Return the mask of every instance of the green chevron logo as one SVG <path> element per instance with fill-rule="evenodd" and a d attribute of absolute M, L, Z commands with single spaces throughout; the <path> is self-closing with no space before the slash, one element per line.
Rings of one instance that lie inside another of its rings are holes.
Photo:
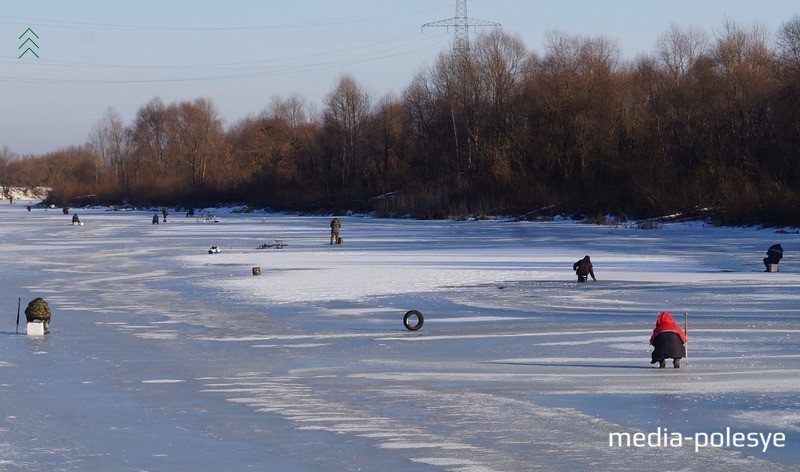
<path fill-rule="evenodd" d="M 18 39 L 20 40 L 24 40 L 18 49 L 21 50 L 25 48 L 20 55 L 19 60 L 29 52 L 39 59 L 39 56 L 35 50 L 39 50 L 39 45 L 34 41 L 33 37 L 38 40 L 39 36 L 30 28 L 27 28 Z"/>

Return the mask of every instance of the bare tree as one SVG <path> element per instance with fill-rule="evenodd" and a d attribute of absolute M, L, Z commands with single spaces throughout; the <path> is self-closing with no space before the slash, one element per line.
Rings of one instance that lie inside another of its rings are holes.
<path fill-rule="evenodd" d="M 603 37 L 587 38 L 559 33 L 549 33 L 546 54 L 534 67 L 534 78 L 529 84 L 534 88 L 529 91 L 535 111 L 542 114 L 540 123 L 547 138 L 546 160 L 554 178 L 580 183 L 591 163 L 601 161 L 608 156 L 616 133 L 619 129 L 618 117 L 622 86 L 619 48 L 615 43 Z M 590 192 L 584 181 L 578 188 L 582 192 Z"/>
<path fill-rule="evenodd" d="M 174 118 L 170 123 L 170 139 L 177 165 L 186 171 L 191 183 L 191 189 L 198 194 L 202 194 L 206 189 L 211 173 L 215 175 L 215 180 L 223 180 L 225 174 L 223 165 L 227 154 L 224 138 L 223 125 L 211 100 L 202 98 L 189 101 L 185 101 L 170 106 L 170 111 Z"/>
<path fill-rule="evenodd" d="M 323 122 L 334 138 L 333 144 L 340 168 L 341 178 L 341 184 L 345 187 L 352 184 L 364 171 L 362 164 L 363 154 L 365 125 L 370 113 L 371 101 L 370 96 L 352 76 L 344 75 L 340 79 L 333 91 L 326 96 Z"/>
<path fill-rule="evenodd" d="M 497 178 L 497 185 L 507 185 L 511 181 L 513 169 L 521 170 L 521 159 L 518 134 L 522 132 L 523 121 L 521 101 L 525 74 L 529 66 L 530 57 L 521 39 L 507 35 L 498 29 L 490 33 L 479 37 L 475 47 L 475 57 L 476 69 L 480 75 L 482 103 L 478 110 L 479 122 L 483 124 L 481 134 L 479 155 L 483 157 L 485 164 L 484 168 Z"/>
<path fill-rule="evenodd" d="M 771 65 L 772 55 L 767 43 L 767 32 L 763 26 L 754 25 L 749 30 L 736 24 L 731 20 L 726 20 L 722 30 L 716 34 L 716 41 L 713 47 L 713 55 L 717 65 L 724 73 L 734 74 L 740 71 L 742 67 L 749 68 L 769 67 Z"/>
<path fill-rule="evenodd" d="M 139 175 L 143 172 L 144 165 L 149 168 L 147 174 L 155 176 L 162 175 L 166 170 L 170 150 L 169 131 L 169 121 L 174 118 L 169 116 L 169 111 L 160 98 L 156 97 L 139 109 L 132 125 L 132 139 L 134 147 L 134 174 Z"/>
<path fill-rule="evenodd" d="M 673 23 L 669 31 L 661 34 L 656 41 L 656 56 L 662 65 L 666 68 L 676 85 L 689 74 L 691 68 L 700 56 L 706 53 L 709 41 L 708 36 L 701 28 L 682 29 Z"/>
<path fill-rule="evenodd" d="M 12 183 L 10 177 L 9 162 L 15 160 L 16 156 L 8 145 L 4 145 L 0 150 L 0 187 L 2 187 L 4 194 L 8 199 L 9 195 L 9 187 Z"/>
<path fill-rule="evenodd" d="M 720 78 L 719 88 L 721 100 L 719 114 L 723 124 L 721 145 L 727 147 L 720 156 L 742 171 L 751 172 L 755 170 L 754 152 L 762 152 L 771 132 L 768 128 L 766 117 L 769 110 L 767 98 L 773 85 L 772 77 L 773 55 L 768 47 L 766 30 L 758 25 L 747 29 L 727 20 L 722 30 L 717 35 L 713 50 L 713 56 Z"/>
<path fill-rule="evenodd" d="M 371 166 L 374 170 L 377 191 L 382 192 L 393 190 L 392 186 L 396 184 L 394 177 L 396 170 L 402 168 L 406 163 L 406 155 L 409 139 L 409 115 L 403 103 L 394 94 L 387 94 L 379 100 L 371 117 L 369 128 L 368 142 L 371 146 Z"/>
<path fill-rule="evenodd" d="M 93 149 L 99 156 L 106 167 L 116 175 L 118 185 L 124 191 L 128 188 L 130 159 L 132 154 L 132 135 L 129 129 L 125 126 L 119 113 L 112 108 L 108 108 L 101 119 L 93 126 L 90 136 L 90 143 Z"/>
<path fill-rule="evenodd" d="M 293 94 L 285 99 L 277 95 L 271 98 L 269 106 L 264 111 L 261 116 L 284 120 L 290 127 L 297 128 L 316 120 L 316 113 L 313 106 L 303 97 L 297 94 Z"/>
<path fill-rule="evenodd" d="M 777 39 L 778 55 L 785 66 L 789 68 L 795 73 L 800 73 L 800 16 L 796 16 L 782 25 L 777 34 Z"/>

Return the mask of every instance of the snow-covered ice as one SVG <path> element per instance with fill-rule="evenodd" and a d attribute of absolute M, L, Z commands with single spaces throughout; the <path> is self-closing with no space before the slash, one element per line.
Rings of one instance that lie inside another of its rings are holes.
<path fill-rule="evenodd" d="M 84 226 L 73 226 L 61 210 L 25 209 L 26 201 L 0 204 L 1 341 L 0 376 L 0 470 L 295 470 L 512 471 L 549 470 L 796 470 L 800 464 L 800 327 L 798 321 L 800 235 L 755 228 L 717 228 L 698 223 L 670 224 L 657 230 L 582 225 L 573 222 L 427 221 L 342 217 L 344 245 L 329 246 L 328 218 L 214 211 L 219 222 L 198 222 L 174 211 L 166 224 L 151 225 L 152 212 L 77 209 Z M 688 314 L 688 357 L 682 369 L 654 369 L 649 363 L 649 337 L 659 311 L 670 311 L 682 326 Z M 48 301 L 53 312 L 50 335 L 34 337 L 14 332 L 18 297 L 24 306 L 38 295 Z M 784 435 L 783 447 L 697 447 L 695 437 L 722 438 L 726 432 Z M 611 433 L 648 434 L 665 430 L 687 438 L 681 445 L 609 446 Z M 787 251 L 778 273 L 762 273 L 765 248 L 779 241 Z M 587 253 L 592 256 L 598 281 L 578 284 L 570 267 Z M 402 315 L 412 308 L 424 313 L 424 328 L 413 333 L 403 328 Z M 283 248 L 255 249 L 278 238 L 289 245 Z M 251 267 L 262 267 L 262 276 L 252 276 Z"/>

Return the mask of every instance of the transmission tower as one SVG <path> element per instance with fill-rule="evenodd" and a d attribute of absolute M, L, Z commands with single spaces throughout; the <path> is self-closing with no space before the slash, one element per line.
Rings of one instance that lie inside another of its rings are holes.
<path fill-rule="evenodd" d="M 454 27 L 454 35 L 453 50 L 456 55 L 460 57 L 468 57 L 469 49 L 469 28 L 481 26 L 500 27 L 500 23 L 469 18 L 467 14 L 467 5 L 466 0 L 456 0 L 456 8 L 455 17 L 423 24 L 421 28 L 430 27 Z"/>

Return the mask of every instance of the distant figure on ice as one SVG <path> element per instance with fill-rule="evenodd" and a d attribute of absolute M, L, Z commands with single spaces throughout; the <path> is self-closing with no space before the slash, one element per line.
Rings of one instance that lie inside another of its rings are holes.
<path fill-rule="evenodd" d="M 32 206 L 31 205 L 27 205 L 27 207 L 26 208 L 29 213 L 32 209 Z"/>
<path fill-rule="evenodd" d="M 673 358 L 673 368 L 680 368 L 680 359 L 685 357 L 685 350 L 686 336 L 682 329 L 674 320 L 668 312 L 663 312 L 658 315 L 655 328 L 649 342 L 654 348 L 651 357 L 651 364 L 659 363 L 659 368 L 666 368 L 666 358 Z"/>
<path fill-rule="evenodd" d="M 777 272 L 777 266 L 783 256 L 783 247 L 779 244 L 771 245 L 766 254 L 768 256 L 763 259 L 763 262 L 766 268 L 765 272 Z"/>
<path fill-rule="evenodd" d="M 157 213 L 155 213 L 152 219 L 152 224 L 159 224 L 159 217 Z"/>
<path fill-rule="evenodd" d="M 340 235 L 341 224 L 338 218 L 334 218 L 330 224 L 331 229 L 330 242 L 331 245 L 334 244 L 334 240 L 337 244 L 341 244 L 342 241 L 339 235 Z"/>
<path fill-rule="evenodd" d="M 67 205 L 64 205 L 62 209 L 62 211 L 64 215 L 68 215 L 69 213 L 69 209 Z"/>
<path fill-rule="evenodd" d="M 163 221 L 166 222 L 167 220 L 168 211 L 166 207 L 162 207 L 162 209 Z"/>
<path fill-rule="evenodd" d="M 74 213 L 72 219 L 72 225 L 80 225 L 80 221 L 79 217 L 77 213 Z"/>
<path fill-rule="evenodd" d="M 573 269 L 576 273 L 578 278 L 578 282 L 587 282 L 588 276 L 592 277 L 593 281 L 597 281 L 593 271 L 593 266 L 590 259 L 590 255 L 586 255 L 584 258 L 578 261 L 573 264 Z"/>
<path fill-rule="evenodd" d="M 186 214 L 186 217 L 194 217 L 195 215 L 194 209 L 190 207 Z"/>

